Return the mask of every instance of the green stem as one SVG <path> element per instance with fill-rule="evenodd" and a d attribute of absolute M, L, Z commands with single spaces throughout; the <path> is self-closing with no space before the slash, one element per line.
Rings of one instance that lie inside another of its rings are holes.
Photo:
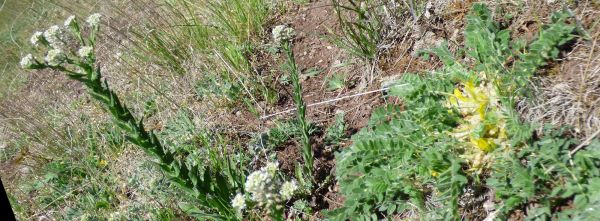
<path fill-rule="evenodd" d="M 288 59 L 288 66 L 290 69 L 291 80 L 294 88 L 294 100 L 296 104 L 297 116 L 299 123 L 301 127 L 302 139 L 301 138 L 302 146 L 302 152 L 304 160 L 305 173 L 312 179 L 313 159 L 313 153 L 312 148 L 310 143 L 309 132 L 309 126 L 306 119 L 306 106 L 302 98 L 302 87 L 300 83 L 299 74 L 295 61 L 291 45 L 288 41 L 283 44 L 283 48 L 287 55 Z"/>

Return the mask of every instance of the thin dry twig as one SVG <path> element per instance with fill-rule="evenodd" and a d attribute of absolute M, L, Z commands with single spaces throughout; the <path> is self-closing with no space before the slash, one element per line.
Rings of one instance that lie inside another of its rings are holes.
<path fill-rule="evenodd" d="M 575 148 L 569 152 L 569 156 L 570 158 L 578 151 L 589 144 L 593 139 L 599 135 L 600 135 L 600 130 L 597 130 L 596 132 L 587 138 L 580 144 Z"/>
<path fill-rule="evenodd" d="M 345 96 L 340 97 L 315 103 L 309 104 L 305 106 L 308 107 L 306 108 L 320 105 L 334 102 L 339 101 L 345 99 L 361 96 L 378 92 L 384 91 L 389 89 L 389 87 L 388 87 L 380 89 L 374 90 L 373 90 Z M 268 118 L 282 114 L 289 113 L 296 110 L 296 108 L 293 108 L 263 116 L 260 118 L 261 120 L 268 119 Z M 405 86 L 409 84 L 401 84 L 399 85 L 394 85 L 391 87 L 401 86 Z"/>

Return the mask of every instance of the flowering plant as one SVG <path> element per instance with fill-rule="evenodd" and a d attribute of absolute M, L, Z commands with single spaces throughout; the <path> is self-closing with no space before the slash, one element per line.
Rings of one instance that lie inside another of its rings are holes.
<path fill-rule="evenodd" d="M 278 175 L 278 162 L 269 162 L 259 170 L 253 172 L 246 178 L 245 189 L 246 193 L 250 195 L 251 202 L 259 208 L 265 208 L 275 220 L 282 220 L 283 212 L 283 205 L 295 195 L 298 189 L 298 186 L 295 181 L 285 181 L 282 177 Z M 247 198 L 244 194 L 238 193 L 231 202 L 233 208 L 235 208 L 240 215 L 243 210 L 247 208 L 246 199 Z"/>
<path fill-rule="evenodd" d="M 196 198 L 204 210 L 200 212 L 197 206 L 180 204 L 183 210 L 189 214 L 205 220 L 209 218 L 213 220 L 236 220 L 235 210 L 228 202 L 238 184 L 232 176 L 240 175 L 232 172 L 226 175 L 221 172 L 227 170 L 231 172 L 232 168 L 222 168 L 197 165 L 190 165 L 177 159 L 174 153 L 163 147 L 157 136 L 151 131 L 145 129 L 142 121 L 135 118 L 128 108 L 121 102 L 117 94 L 110 89 L 107 82 L 103 81 L 100 69 L 96 64 L 96 57 L 94 51 L 96 36 L 99 29 L 101 14 L 93 14 L 86 19 L 87 27 L 81 27 L 74 16 L 67 18 L 63 26 L 56 25 L 43 32 L 35 32 L 30 40 L 34 47 L 46 57 L 42 61 L 32 54 L 25 55 L 20 62 L 22 67 L 26 69 L 52 69 L 65 73 L 71 78 L 83 83 L 88 89 L 91 96 L 102 104 L 106 111 L 111 114 L 115 123 L 124 133 L 127 140 L 140 147 L 155 158 L 158 165 L 171 179 L 175 184 L 179 186 L 190 195 Z"/>
<path fill-rule="evenodd" d="M 279 25 L 275 27 L 274 27 L 272 31 L 272 35 L 275 43 L 281 44 L 290 41 L 294 38 L 296 34 L 294 29 L 285 25 Z"/>
<path fill-rule="evenodd" d="M 83 38 L 82 32 L 83 30 L 77 21 L 75 16 L 71 16 L 66 19 L 63 26 L 54 25 L 44 31 L 37 31 L 30 37 L 30 42 L 35 49 L 45 55 L 43 60 L 38 60 L 34 54 L 28 54 L 23 57 L 20 63 L 22 68 L 27 69 L 39 69 L 50 68 L 55 69 L 69 73 L 71 77 L 78 76 L 77 72 L 69 69 L 73 67 L 78 67 L 80 72 L 90 68 L 90 64 L 95 63 L 95 58 L 93 52 L 97 32 L 99 28 L 100 14 L 93 14 L 88 18 L 87 26 L 88 24 L 89 34 L 87 38 Z M 76 53 L 70 49 L 73 47 L 67 47 L 72 44 L 76 45 L 81 47 Z M 77 42 L 73 42 L 72 36 L 76 36 Z M 70 33 L 73 35 L 66 35 Z"/>
<path fill-rule="evenodd" d="M 480 76 L 483 80 L 478 86 L 472 81 L 468 81 L 462 84 L 463 88 L 457 87 L 453 90 L 453 94 L 448 97 L 448 107 L 457 109 L 464 120 L 451 132 L 452 136 L 463 142 L 467 143 L 465 152 L 462 157 L 469 163 L 470 167 L 469 171 L 479 172 L 490 163 L 490 156 L 487 154 L 500 147 L 508 147 L 508 137 L 506 131 L 506 122 L 497 92 L 492 82 L 486 82 L 485 74 L 481 73 Z"/>

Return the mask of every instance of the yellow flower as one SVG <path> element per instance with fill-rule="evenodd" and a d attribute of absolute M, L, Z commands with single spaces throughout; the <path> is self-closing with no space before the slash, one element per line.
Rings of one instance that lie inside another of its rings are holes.
<path fill-rule="evenodd" d="M 495 149 L 496 148 L 496 144 L 493 139 L 489 138 L 474 138 L 472 135 L 470 139 L 471 144 L 472 144 L 480 150 L 486 152 L 486 153 L 491 151 Z"/>
<path fill-rule="evenodd" d="M 448 103 L 450 107 L 455 108 L 460 111 L 463 118 L 462 122 L 452 131 L 452 135 L 464 144 L 465 150 L 465 154 L 461 156 L 469 162 L 470 167 L 469 171 L 476 172 L 480 172 L 493 156 L 487 154 L 500 146 L 507 146 L 507 137 L 505 127 L 505 122 L 502 118 L 502 114 L 496 91 L 492 83 L 483 81 L 480 85 L 476 85 L 474 81 L 466 81 L 460 86 L 455 88 L 452 94 L 448 98 Z M 480 78 L 485 80 L 485 75 Z M 433 177 L 434 172 L 431 172 Z"/>
<path fill-rule="evenodd" d="M 103 159 L 101 160 L 100 160 L 98 164 L 100 168 L 101 167 L 105 167 L 107 165 L 107 161 Z"/>
<path fill-rule="evenodd" d="M 455 88 L 453 92 L 453 96 L 450 97 L 450 104 L 460 109 L 462 114 L 467 115 L 477 112 L 482 118 L 485 116 L 485 112 L 489 103 L 490 103 L 490 98 L 486 94 L 485 88 L 476 88 L 473 83 L 474 82 L 470 81 L 464 84 L 463 92 L 459 88 Z"/>

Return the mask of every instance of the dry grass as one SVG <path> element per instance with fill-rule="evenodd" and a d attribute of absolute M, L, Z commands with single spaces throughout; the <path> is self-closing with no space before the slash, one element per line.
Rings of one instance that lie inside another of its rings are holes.
<path fill-rule="evenodd" d="M 18 68 L 18 58 L 5 64 L 12 64 L 10 71 L 18 76 L 27 76 L 25 87 L 15 88 L 12 95 L 0 101 L 0 131 L 4 131 L 0 137 L 1 152 L 0 173 L 9 194 L 15 199 L 13 207 L 17 216 L 21 219 L 65 218 L 75 210 L 89 206 L 93 207 L 93 203 L 86 205 L 86 194 L 99 190 L 114 194 L 117 209 L 110 211 L 100 209 L 86 212 L 94 216 L 105 217 L 123 215 L 127 217 L 128 212 L 150 219 L 151 215 L 142 213 L 156 209 L 175 208 L 173 190 L 158 190 L 167 186 L 164 178 L 156 167 L 146 163 L 145 153 L 128 145 L 119 147 L 111 143 L 113 138 L 100 134 L 107 129 L 103 123 L 110 121 L 98 105 L 91 101 L 85 93 L 85 88 L 52 71 L 41 71 L 28 73 Z M 174 114 L 175 104 L 191 107 L 189 96 L 194 80 L 182 80 L 191 76 L 177 76 L 160 67 L 145 64 L 126 52 L 132 45 L 132 38 L 128 33 L 128 29 L 140 27 L 152 13 L 145 11 L 139 11 L 146 2 L 141 1 L 116 1 L 105 2 L 87 1 L 53 1 L 52 19 L 40 23 L 32 22 L 21 24 L 32 30 L 44 28 L 55 22 L 60 23 L 70 13 L 82 18 L 93 12 L 103 13 L 105 26 L 98 48 L 99 59 L 107 79 L 112 85 L 139 114 L 143 112 L 145 102 L 154 98 L 158 110 L 150 123 L 165 122 Z M 67 184 L 81 182 L 81 189 L 58 190 L 54 184 L 46 183 L 32 191 L 31 187 L 53 171 L 47 168 L 47 164 L 66 160 L 72 168 L 80 168 L 88 174 L 84 180 L 67 178 Z M 27 51 L 29 31 L 21 35 L 21 48 L 11 46 L 19 58 L 21 51 Z M 33 0 L 37 3 L 22 8 L 25 14 L 35 13 L 36 8 L 49 2 Z M 96 167 L 94 161 L 103 160 L 108 162 L 107 167 Z M 51 201 L 44 199 L 57 194 L 62 196 Z M 116 8 L 126 11 L 126 15 L 114 13 Z M 100 149 L 92 149 L 92 142 Z M 13 0 L 6 4 L 15 4 Z"/>
<path fill-rule="evenodd" d="M 599 17 L 598 5 L 588 2 L 572 10 L 577 18 L 577 24 L 585 30 L 586 40 L 575 43 L 573 48 L 556 64 L 550 67 L 547 74 L 537 77 L 532 83 L 534 98 L 520 102 L 519 108 L 525 120 L 537 123 L 548 123 L 558 126 L 573 125 L 573 131 L 579 138 L 586 138 L 600 129 L 600 34 L 599 22 L 591 18 Z"/>
<path fill-rule="evenodd" d="M 574 132 L 582 137 L 586 137 L 600 129 L 600 55 L 596 39 L 591 45 L 587 44 L 578 45 L 574 52 L 567 57 L 565 62 L 558 67 L 557 74 L 550 76 L 538 78 L 539 84 L 535 93 L 539 95 L 530 107 L 524 110 L 524 117 L 535 122 L 543 122 L 558 126 L 565 125 L 570 125 L 574 126 Z"/>
<path fill-rule="evenodd" d="M 153 216 L 143 213 L 159 209 L 165 209 L 180 213 L 175 203 L 184 201 L 165 179 L 158 169 L 150 164 L 142 151 L 129 145 L 115 148 L 112 139 L 104 135 L 107 129 L 103 122 L 111 122 L 99 106 L 88 97 L 83 86 L 51 71 L 40 71 L 28 73 L 18 67 L 18 59 L 29 47 L 28 43 L 30 30 L 20 36 L 23 48 L 14 47 L 15 58 L 6 62 L 17 76 L 29 77 L 23 87 L 16 88 L 13 94 L 0 102 L 0 154 L 0 173 L 10 195 L 16 200 L 15 211 L 20 219 L 54 218 L 69 217 L 69 210 L 84 205 L 86 190 L 74 189 L 67 191 L 52 190 L 53 186 L 47 184 L 33 191 L 28 187 L 43 179 L 48 174 L 47 165 L 61 160 L 68 161 L 71 166 L 84 169 L 89 176 L 82 181 L 82 188 L 100 189 L 116 196 L 112 210 L 83 211 L 98 217 L 137 215 L 150 220 Z M 141 116 L 146 110 L 145 104 L 151 102 L 155 104 L 154 114 L 145 116 L 146 127 L 160 132 L 181 110 L 190 113 L 197 129 L 204 128 L 235 127 L 235 119 L 223 113 L 227 108 L 222 105 L 199 100 L 196 93 L 197 82 L 204 78 L 209 68 L 206 63 L 210 58 L 204 53 L 203 42 L 198 42 L 189 23 L 193 19 L 208 23 L 202 13 L 208 13 L 204 8 L 196 6 L 185 9 L 183 5 L 172 6 L 162 1 L 139 0 L 131 1 L 59 1 L 52 2 L 52 19 L 41 23 L 31 22 L 22 24 L 32 30 L 47 28 L 54 23 L 61 23 L 71 13 L 83 19 L 91 13 L 103 13 L 103 27 L 97 46 L 98 62 L 107 81 L 136 115 Z M 173 70 L 155 49 L 147 47 L 149 39 L 143 38 L 152 32 L 160 32 L 162 40 L 169 40 L 167 50 L 175 46 L 181 49 L 173 54 L 182 66 L 182 70 Z M 47 193 L 63 195 L 50 202 L 43 199 L 48 197 Z M 103 159 L 109 164 L 97 169 L 94 162 Z M 24 6 L 23 11 L 29 12 L 37 9 Z M 99 149 L 89 148 L 92 141 Z M 33 0 L 43 5 L 48 1 Z M 235 128 L 227 129 L 237 133 Z M 69 178 L 68 183 L 76 182 Z M 96 134 L 92 139 L 89 134 Z"/>

